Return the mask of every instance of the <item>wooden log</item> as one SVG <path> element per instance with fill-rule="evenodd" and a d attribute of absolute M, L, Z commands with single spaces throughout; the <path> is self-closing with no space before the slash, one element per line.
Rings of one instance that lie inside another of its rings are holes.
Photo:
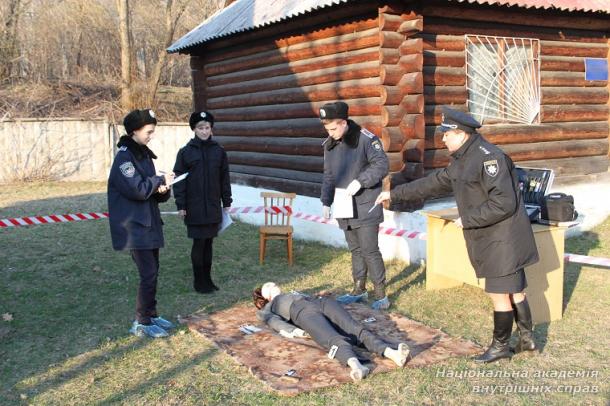
<path fill-rule="evenodd" d="M 607 104 L 609 95 L 608 88 L 587 88 L 565 87 L 544 87 L 541 89 L 542 93 L 542 97 L 541 104 Z"/>
<path fill-rule="evenodd" d="M 267 137 L 309 137 L 316 138 L 323 137 L 327 134 L 321 122 L 318 118 L 304 118 L 302 119 L 259 121 L 221 122 L 216 123 L 214 127 L 214 133 L 219 136 L 236 136 Z M 357 119 L 360 124 L 376 134 L 379 134 L 381 128 L 379 116 L 367 116 Z"/>
<path fill-rule="evenodd" d="M 379 13 L 379 27 L 380 31 L 391 31 L 396 32 L 404 20 L 400 15 L 396 15 L 387 13 Z"/>
<path fill-rule="evenodd" d="M 593 43 L 593 44 L 569 42 L 565 41 L 543 41 L 545 40 L 539 42 L 541 47 L 540 52 L 543 55 L 577 57 L 604 58 L 608 57 L 608 44 L 601 44 Z"/>
<path fill-rule="evenodd" d="M 610 115 L 610 109 L 608 105 L 597 105 L 582 104 L 578 105 L 545 105 L 541 106 L 542 118 L 542 123 L 569 122 L 582 122 L 607 121 Z"/>
<path fill-rule="evenodd" d="M 399 125 L 404 118 L 405 115 L 416 115 L 421 114 L 421 110 L 423 105 L 423 96 L 419 95 L 412 95 L 408 96 L 405 96 L 400 104 L 395 106 L 389 105 L 381 107 L 381 127 L 390 127 Z"/>
<path fill-rule="evenodd" d="M 428 125 L 440 125 L 442 116 L 442 106 L 438 105 L 425 105 L 425 123 L 428 127 Z M 462 104 L 460 105 L 452 105 L 451 108 L 459 111 L 468 112 L 468 108 L 466 104 Z"/>
<path fill-rule="evenodd" d="M 399 127 L 384 127 L 381 131 L 381 139 L 384 147 L 384 151 L 398 152 L 402 150 L 406 141 L 407 140 L 402 131 Z"/>
<path fill-rule="evenodd" d="M 385 48 L 380 48 L 379 53 L 379 61 L 380 65 L 393 65 L 397 64 L 401 56 L 399 50 L 395 49 Z"/>
<path fill-rule="evenodd" d="M 379 96 L 380 93 L 379 78 L 371 78 L 369 79 L 353 80 L 321 85 L 305 86 L 301 88 L 284 89 L 261 92 L 251 94 L 227 97 L 211 98 L 208 101 L 208 108 L 213 110 L 218 109 L 284 103 L 291 103 L 325 101 L 373 97 Z"/>
<path fill-rule="evenodd" d="M 381 86 L 381 95 L 380 100 L 382 105 L 393 105 L 400 104 L 404 105 L 407 112 L 410 113 L 422 113 L 424 105 L 424 98 L 422 94 L 408 94 L 405 96 L 405 91 L 397 86 Z"/>
<path fill-rule="evenodd" d="M 426 16 L 426 22 L 425 27 L 426 33 L 450 35 L 470 35 L 474 34 L 481 35 L 514 37 L 531 38 L 535 38 L 547 40 L 559 40 L 592 43 L 606 43 L 605 31 L 578 30 L 566 29 L 559 27 L 554 28 L 532 27 L 520 25 L 503 24 L 496 22 L 479 22 L 474 31 L 472 21 L 454 20 L 449 21 L 445 18 L 439 18 Z"/>
<path fill-rule="evenodd" d="M 398 48 L 402 44 L 405 39 L 405 35 L 395 32 L 384 31 L 380 31 L 378 40 L 380 48 Z"/>
<path fill-rule="evenodd" d="M 424 162 L 425 140 L 419 139 L 411 139 L 407 140 L 404 148 L 403 155 L 404 161 L 413 162 Z"/>
<path fill-rule="evenodd" d="M 408 36 L 423 30 L 423 18 L 417 18 L 415 19 L 409 20 L 402 22 L 398 29 L 398 33 L 404 34 Z"/>
<path fill-rule="evenodd" d="M 304 43 L 296 49 L 290 48 L 286 50 L 273 50 L 250 55 L 212 63 L 206 65 L 205 70 L 207 76 L 216 75 L 282 63 L 307 59 L 319 56 L 339 53 L 353 50 L 362 49 L 378 45 L 379 37 L 376 29 L 363 32 L 352 34 L 348 34 L 336 37 Z"/>
<path fill-rule="evenodd" d="M 429 105 L 432 104 L 465 104 L 468 96 L 467 88 L 464 86 L 424 86 L 424 92 L 425 104 Z"/>
<path fill-rule="evenodd" d="M 246 81 L 263 79 L 273 77 L 292 74 L 315 71 L 326 68 L 341 67 L 341 66 L 378 60 L 379 56 L 379 51 L 377 47 L 364 49 L 312 58 L 300 61 L 284 63 L 260 68 L 250 69 L 208 77 L 207 82 L 209 86 L 216 86 Z"/>
<path fill-rule="evenodd" d="M 257 166 L 295 170 L 301 170 L 311 172 L 323 172 L 323 157 L 302 156 L 264 153 L 254 152 L 227 151 L 230 164 Z"/>
<path fill-rule="evenodd" d="M 252 93 L 271 90 L 292 88 L 313 85 L 318 85 L 326 83 L 331 83 L 348 80 L 363 79 L 379 76 L 379 69 L 377 61 L 368 62 L 330 68 L 309 72 L 292 74 L 264 79 L 259 79 L 251 81 L 212 87 L 208 87 L 208 97 L 210 98 Z"/>
<path fill-rule="evenodd" d="M 305 103 L 282 104 L 255 106 L 218 110 L 211 110 L 218 122 L 225 121 L 257 121 L 287 119 L 298 118 L 319 118 L 319 109 L 327 102 L 317 102 L 311 103 L 307 102 Z M 344 100 L 349 106 L 349 117 L 368 116 L 380 115 L 381 107 L 381 101 L 379 97 L 371 97 L 369 98 Z M 423 104 L 423 95 L 422 97 L 422 106 Z"/>
<path fill-rule="evenodd" d="M 401 43 L 398 49 L 400 55 L 406 55 L 422 53 L 423 49 L 423 42 L 421 38 L 408 38 Z"/>
<path fill-rule="evenodd" d="M 604 156 L 590 156 L 585 159 L 581 158 L 570 158 L 550 159 L 530 161 L 520 161 L 518 166 L 538 168 L 547 168 L 553 170 L 556 178 L 569 177 L 577 175 L 587 175 L 607 172 L 609 160 Z"/>
<path fill-rule="evenodd" d="M 321 190 L 321 184 L 312 182 L 306 182 L 297 180 L 278 178 L 280 177 L 269 177 L 258 175 L 230 172 L 231 183 L 251 186 L 257 188 L 261 188 L 290 193 L 295 192 L 300 195 L 319 198 Z"/>
<path fill-rule="evenodd" d="M 540 58 L 541 62 L 540 67 L 541 71 L 562 71 L 583 72 L 585 71 L 584 58 L 580 57 L 551 56 L 550 56 L 542 55 Z"/>
<path fill-rule="evenodd" d="M 401 170 L 401 169 L 404 165 L 403 154 L 402 152 L 388 152 L 386 153 L 389 163 L 389 168 L 390 172 L 395 172 Z"/>
<path fill-rule="evenodd" d="M 533 143 L 505 145 L 502 148 L 515 162 L 537 160 L 544 160 L 564 158 L 587 157 L 605 155 L 608 153 L 608 139 L 596 139 L 594 140 L 574 140 Z M 426 168 L 439 168 L 447 166 L 449 162 L 449 154 L 447 150 L 426 150 L 425 155 L 424 164 Z"/>
<path fill-rule="evenodd" d="M 425 120 L 423 114 L 408 114 L 403 116 L 403 118 L 399 125 L 405 139 L 425 139 Z"/>
<path fill-rule="evenodd" d="M 580 72 L 550 71 L 541 71 L 541 86 L 546 87 L 603 87 L 608 85 L 608 81 L 596 80 L 597 81 L 585 80 L 585 73 Z"/>
<path fill-rule="evenodd" d="M 491 24 L 498 23 L 533 27 L 565 28 L 588 30 L 599 30 L 604 31 L 608 29 L 608 22 L 605 16 L 592 16 L 588 14 L 574 15 L 559 11 L 546 10 L 542 13 L 529 12 L 521 9 L 511 10 L 506 8 L 473 6 L 462 4 L 440 6 L 428 3 L 424 3 L 422 13 L 428 18 L 437 18 L 447 21 L 454 21 L 454 19 L 469 20 L 470 25 Z M 518 35 L 514 33 L 513 37 Z"/>
<path fill-rule="evenodd" d="M 317 183 L 322 183 L 323 174 L 315 172 L 307 172 L 303 171 L 274 168 L 270 168 L 258 166 L 240 165 L 230 165 L 230 171 L 236 173 L 256 175 L 268 177 L 272 177 L 290 180 L 294 180 Z"/>
<path fill-rule="evenodd" d="M 381 83 L 387 86 L 395 86 L 401 91 L 403 95 L 414 93 L 423 93 L 423 75 L 421 72 L 403 73 L 400 68 L 385 65 L 381 67 L 380 78 Z"/>
<path fill-rule="evenodd" d="M 423 63 L 423 57 L 422 53 L 418 53 L 414 54 L 402 55 L 398 63 L 399 67 L 403 69 L 404 73 L 422 72 Z"/>
<path fill-rule="evenodd" d="M 607 122 L 603 121 L 598 122 L 566 123 L 560 123 L 533 125 L 509 124 L 488 125 L 484 126 L 480 129 L 480 133 L 489 141 L 497 145 L 516 144 L 521 144 L 557 141 L 597 139 L 603 139 L 608 136 L 609 126 Z M 436 126 L 426 126 L 426 149 L 442 149 L 446 147 L 442 141 L 442 134 Z"/>
<path fill-rule="evenodd" d="M 466 85 L 466 72 L 464 68 L 445 67 L 429 66 L 423 66 L 424 81 L 424 85 L 441 86 L 462 86 Z"/>
<path fill-rule="evenodd" d="M 452 35 L 446 35 L 425 33 L 421 33 L 416 35 L 417 38 L 422 40 L 423 49 L 434 51 L 452 51 L 465 52 L 465 41 L 464 36 Z"/>
<path fill-rule="evenodd" d="M 451 67 L 463 67 L 465 64 L 465 52 L 461 51 L 449 51 L 427 50 L 423 50 L 424 61 L 424 65 L 428 66 Z"/>
<path fill-rule="evenodd" d="M 194 108 L 200 111 L 206 110 L 207 94 L 206 76 L 203 70 L 205 65 L 205 58 L 200 56 L 191 56 L 190 61 L 192 83 L 193 95 L 193 102 Z"/>
<path fill-rule="evenodd" d="M 215 139 L 228 151 L 262 152 L 269 153 L 291 155 L 300 155 L 323 156 L 322 139 L 318 138 L 270 137 L 238 136 L 215 136 Z"/>
<path fill-rule="evenodd" d="M 281 49 L 312 41 L 358 32 L 366 31 L 378 27 L 378 22 L 377 18 L 371 18 L 369 19 L 353 21 L 320 29 L 310 30 L 305 34 L 283 36 L 275 39 L 267 38 L 257 41 L 247 41 L 247 44 L 242 43 L 222 48 L 214 52 L 215 44 L 210 42 L 205 48 L 213 51 L 207 53 L 209 62 L 217 62 L 227 59 L 245 56 L 266 51 Z"/>

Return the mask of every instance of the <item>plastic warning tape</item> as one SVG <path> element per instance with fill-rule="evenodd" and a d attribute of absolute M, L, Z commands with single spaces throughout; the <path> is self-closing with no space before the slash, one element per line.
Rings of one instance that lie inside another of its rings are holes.
<path fill-rule="evenodd" d="M 90 213 L 81 213 L 57 215 L 34 216 L 13 218 L 4 219 L 0 219 L 0 228 L 16 227 L 23 226 L 56 223 L 61 223 L 108 218 L 109 216 L 107 212 L 92 212 Z M 337 220 L 331 219 L 327 219 L 319 216 L 297 212 L 293 212 L 291 206 L 270 206 L 266 208 L 263 206 L 251 206 L 249 207 L 233 207 L 229 209 L 229 213 L 234 214 L 239 214 L 260 213 L 265 211 L 274 214 L 292 214 L 293 217 L 307 221 L 338 226 Z M 610 268 L 610 259 L 606 258 L 594 257 L 568 253 L 564 253 L 564 260 L 568 262 L 605 267 Z M 415 239 L 426 240 L 426 233 L 388 227 L 379 227 L 379 234 Z M 177 214 L 177 212 L 162 212 L 162 214 Z"/>

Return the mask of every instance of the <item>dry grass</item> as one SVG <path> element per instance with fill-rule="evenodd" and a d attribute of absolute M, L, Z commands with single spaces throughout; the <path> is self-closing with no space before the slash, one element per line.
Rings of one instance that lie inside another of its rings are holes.
<path fill-rule="evenodd" d="M 443 364 L 419 369 L 406 369 L 372 377 L 358 385 L 346 385 L 286 399 L 268 392 L 258 380 L 205 340 L 181 327 L 167 340 L 138 339 L 126 333 L 133 315 L 137 275 L 129 255 L 111 250 L 106 220 L 6 229 L 0 229 L 0 314 L 11 314 L 11 321 L 0 321 L 0 404 L 7 404 L 243 404 L 541 404 L 603 404 L 608 401 L 609 351 L 610 274 L 605 270 L 569 265 L 566 269 L 566 310 L 562 321 L 536 326 L 536 340 L 544 347 L 541 354 L 531 357 L 518 356 L 513 361 L 480 367 L 465 359 L 453 359 Z M 271 243 L 268 263 L 262 268 L 257 263 L 258 245 L 255 227 L 239 223 L 215 242 L 214 278 L 222 290 L 210 297 L 192 292 L 189 257 L 190 243 L 178 218 L 168 217 L 165 228 L 168 247 L 162 251 L 158 299 L 161 312 L 171 319 L 197 311 L 216 311 L 246 300 L 251 287 L 266 280 L 278 280 L 287 290 L 346 289 L 349 285 L 349 254 L 344 250 L 298 241 L 296 245 L 296 267 L 286 268 L 283 245 Z M 492 326 L 490 304 L 483 292 L 471 286 L 437 292 L 425 291 L 425 270 L 398 262 L 387 263 L 393 310 L 450 333 L 487 344 Z M 105 185 L 101 183 L 4 184 L 0 191 L 0 218 L 28 215 L 105 210 Z M 566 251 L 610 257 L 610 219 L 601 226 L 580 238 L 568 240 Z M 548 385 L 551 393 L 475 393 L 483 387 L 507 390 L 507 385 L 518 387 Z M 562 388 L 597 389 L 597 393 L 559 393 Z M 598 377 L 567 376 L 567 371 L 596 371 Z M 467 376 L 460 378 L 446 376 L 464 370 Z M 556 376 L 563 370 L 567 377 Z M 165 209 L 174 210 L 169 202 Z"/>

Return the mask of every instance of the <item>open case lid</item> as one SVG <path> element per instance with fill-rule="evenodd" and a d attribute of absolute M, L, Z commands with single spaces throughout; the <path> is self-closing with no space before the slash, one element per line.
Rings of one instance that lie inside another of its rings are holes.
<path fill-rule="evenodd" d="M 538 168 L 516 167 L 516 171 L 519 179 L 519 189 L 523 197 L 525 205 L 541 207 L 544 196 L 550 192 L 554 178 L 554 173 L 552 169 Z"/>

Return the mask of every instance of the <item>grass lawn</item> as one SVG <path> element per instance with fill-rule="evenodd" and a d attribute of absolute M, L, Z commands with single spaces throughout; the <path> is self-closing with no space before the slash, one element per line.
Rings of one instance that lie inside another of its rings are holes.
<path fill-rule="evenodd" d="M 169 339 L 138 339 L 127 332 L 133 317 L 138 275 L 128 253 L 112 251 L 107 220 L 93 221 L 0 229 L 0 405 L 23 404 L 242 404 L 268 405 L 273 404 L 499 404 L 606 404 L 610 398 L 610 270 L 567 264 L 564 295 L 565 309 L 563 320 L 536 326 L 536 339 L 544 351 L 536 356 L 517 356 L 510 362 L 479 366 L 467 359 L 456 359 L 426 368 L 398 370 L 363 381 L 285 399 L 267 391 L 263 384 L 206 340 L 180 326 Z M 323 289 L 348 289 L 350 282 L 350 254 L 345 250 L 299 240 L 295 242 L 295 267 L 286 268 L 283 243 L 269 243 L 267 264 L 259 267 L 257 228 L 246 224 L 237 224 L 215 241 L 214 280 L 222 289 L 213 295 L 199 295 L 191 289 L 190 244 L 181 221 L 173 216 L 165 216 L 166 249 L 162 250 L 158 298 L 160 313 L 171 320 L 198 311 L 212 312 L 249 300 L 251 288 L 267 280 L 279 281 L 284 288 L 313 292 Z M 456 336 L 465 337 L 487 346 L 492 328 L 491 303 L 482 291 L 470 286 L 434 292 L 425 291 L 425 269 L 396 261 L 387 263 L 392 310 Z M 105 183 L 98 183 L 4 184 L 0 190 L 0 218 L 45 214 L 101 211 L 106 209 Z M 610 218 L 594 230 L 566 243 L 566 252 L 610 257 Z M 166 203 L 162 209 L 174 210 L 173 204 Z M 538 393 L 500 393 L 534 391 Z"/>

